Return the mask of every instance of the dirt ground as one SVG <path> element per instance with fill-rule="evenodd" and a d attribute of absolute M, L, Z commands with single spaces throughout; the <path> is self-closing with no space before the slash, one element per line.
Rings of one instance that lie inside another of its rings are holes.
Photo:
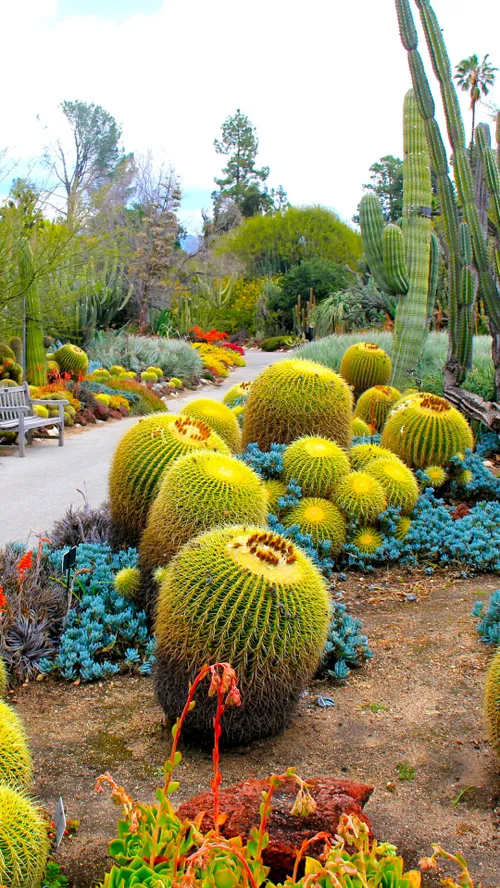
<path fill-rule="evenodd" d="M 367 809 L 378 838 L 396 843 L 409 868 L 430 851 L 431 840 L 466 856 L 475 881 L 487 888 L 500 887 L 500 761 L 488 747 L 482 717 L 482 689 L 485 669 L 492 651 L 479 643 L 471 610 L 474 602 L 487 596 L 500 585 L 498 577 L 458 578 L 456 573 L 393 572 L 351 576 L 340 587 L 352 612 L 361 618 L 375 656 L 342 685 L 313 684 L 304 696 L 291 728 L 280 737 L 223 755 L 222 766 L 225 786 L 251 776 L 264 777 L 293 765 L 304 778 L 320 775 L 346 776 L 376 785 Z M 82 821 L 75 838 L 63 842 L 57 856 L 75 888 L 89 888 L 106 868 L 106 844 L 113 838 L 118 811 L 107 796 L 93 792 L 96 775 L 108 770 L 136 799 L 151 801 L 169 748 L 169 737 L 148 678 L 124 676 L 112 682 L 76 687 L 45 681 L 18 689 L 15 700 L 31 739 L 36 765 L 35 792 L 50 812 L 61 794 L 69 817 Z M 211 754 L 188 749 L 178 772 L 181 783 L 179 802 L 209 787 Z M 318 694 L 332 696 L 336 706 L 324 710 L 317 704 Z M 439 884 L 427 876 L 424 885 Z"/>

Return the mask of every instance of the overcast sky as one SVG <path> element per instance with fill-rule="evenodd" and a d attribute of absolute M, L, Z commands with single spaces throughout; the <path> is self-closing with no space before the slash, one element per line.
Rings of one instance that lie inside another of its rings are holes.
<path fill-rule="evenodd" d="M 399 40 L 394 0 L 210 0 L 0 0 L 2 111 L 2 142 L 16 158 L 36 158 L 54 135 L 65 131 L 58 105 L 63 99 L 78 99 L 102 105 L 122 124 L 124 148 L 138 153 L 150 150 L 174 165 L 180 175 L 183 189 L 183 218 L 196 232 L 200 207 L 209 207 L 214 176 L 220 173 L 221 160 L 212 146 L 224 119 L 239 107 L 255 124 L 260 142 L 259 162 L 271 167 L 270 185 L 283 184 L 293 204 L 320 203 L 333 208 L 347 221 L 355 211 L 370 165 L 384 154 L 402 154 L 401 113 L 404 92 L 411 85 L 404 51 Z M 491 0 L 433 0 L 453 63 L 473 53 L 490 53 L 492 62 L 500 65 L 500 1 Z M 500 105 L 500 78 L 490 97 Z M 466 96 L 462 105 L 469 121 Z M 485 108 L 478 117 L 489 120 Z"/>

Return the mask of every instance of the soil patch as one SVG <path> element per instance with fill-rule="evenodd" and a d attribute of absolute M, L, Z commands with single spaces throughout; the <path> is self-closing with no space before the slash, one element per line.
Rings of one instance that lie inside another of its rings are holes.
<path fill-rule="evenodd" d="M 438 842 L 450 851 L 459 851 L 467 858 L 475 881 L 487 888 L 500 886 L 500 762 L 487 744 L 482 715 L 483 676 L 492 650 L 479 643 L 471 613 L 474 601 L 487 597 L 500 585 L 497 577 L 460 578 L 455 572 L 392 571 L 350 575 L 337 585 L 352 613 L 361 618 L 375 656 L 342 685 L 313 684 L 304 695 L 290 730 L 277 738 L 223 754 L 222 767 L 225 786 L 250 777 L 264 778 L 293 764 L 303 778 L 325 775 L 351 778 L 377 787 L 366 808 L 378 838 L 396 843 L 409 868 L 430 853 L 430 842 Z M 118 812 L 107 796 L 93 793 L 96 776 L 107 770 L 137 799 L 151 801 L 169 748 L 170 733 L 155 702 L 150 679 L 129 675 L 110 682 L 75 687 L 49 681 L 37 682 L 18 690 L 15 700 L 32 742 L 36 769 L 35 792 L 51 812 L 62 794 L 69 817 L 81 820 L 80 830 L 71 841 L 64 841 L 57 855 L 75 888 L 89 888 L 107 867 L 106 845 L 114 836 Z M 209 788 L 211 754 L 189 749 L 177 773 L 182 785 L 176 797 L 179 803 Z M 319 695 L 333 697 L 336 706 L 324 709 L 317 703 Z M 440 884 L 427 876 L 425 885 Z"/>

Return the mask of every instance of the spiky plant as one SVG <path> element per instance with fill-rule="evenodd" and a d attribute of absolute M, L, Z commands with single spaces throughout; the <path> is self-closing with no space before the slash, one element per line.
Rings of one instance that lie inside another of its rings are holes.
<path fill-rule="evenodd" d="M 338 554 L 344 546 L 346 538 L 346 521 L 340 509 L 328 500 L 318 497 L 305 497 L 294 507 L 286 511 L 283 521 L 283 525 L 288 528 L 297 525 L 301 533 L 310 535 L 315 545 L 324 541 L 331 541 L 331 554 Z"/>
<path fill-rule="evenodd" d="M 223 397 L 223 403 L 229 407 L 233 407 L 237 404 L 243 404 L 248 397 L 252 383 L 250 382 L 242 382 L 231 386 Z"/>
<path fill-rule="evenodd" d="M 84 350 L 73 344 L 67 343 L 54 352 L 53 358 L 59 365 L 61 372 L 68 373 L 75 379 L 86 374 L 88 367 L 88 357 Z"/>
<path fill-rule="evenodd" d="M 371 342 L 358 342 L 347 349 L 341 361 L 340 368 L 340 374 L 354 390 L 356 396 L 376 385 L 386 386 L 390 381 L 392 370 L 391 360 L 385 351 L 379 346 Z"/>
<path fill-rule="evenodd" d="M 383 542 L 382 536 L 376 527 L 366 525 L 357 529 L 353 536 L 351 541 L 363 555 L 373 555 L 382 544 Z"/>
<path fill-rule="evenodd" d="M 352 423 L 352 433 L 353 437 L 370 436 L 374 433 L 374 429 L 373 429 L 362 419 L 358 416 L 354 415 Z"/>
<path fill-rule="evenodd" d="M 500 645 L 490 664 L 487 673 L 485 687 L 485 717 L 487 730 L 491 745 L 499 755 L 500 753 Z"/>
<path fill-rule="evenodd" d="M 194 452 L 177 459 L 164 476 L 157 496 L 151 508 L 139 548 L 141 568 L 151 571 L 158 566 L 166 565 L 184 544 L 193 537 L 216 526 L 242 523 L 265 527 L 268 510 L 262 481 L 253 469 L 234 457 L 214 452 Z"/>
<path fill-rule="evenodd" d="M 141 584 L 140 572 L 138 568 L 134 567 L 127 567 L 122 569 L 115 575 L 114 582 L 114 586 L 117 592 L 125 598 L 134 600 L 138 595 L 140 590 Z"/>
<path fill-rule="evenodd" d="M 7 669 L 4 660 L 0 655 L 0 698 L 4 697 L 8 688 L 9 681 L 8 676 Z"/>
<path fill-rule="evenodd" d="M 349 459 L 346 454 L 335 442 L 325 438 L 314 436 L 306 436 L 294 441 L 286 450 L 283 456 L 283 473 L 286 481 L 293 479 L 300 485 L 303 495 L 328 498 L 339 481 L 349 473 L 350 469 Z"/>
<path fill-rule="evenodd" d="M 369 443 L 362 443 L 351 448 L 349 455 L 352 467 L 356 470 L 364 470 L 373 460 L 395 457 L 391 450 L 383 448 L 378 445 Z"/>
<path fill-rule="evenodd" d="M 379 481 L 366 472 L 355 471 L 346 476 L 338 485 L 332 495 L 332 500 L 348 517 L 368 523 L 375 522 L 387 506 L 387 502 L 384 490 Z"/>
<path fill-rule="evenodd" d="M 278 479 L 271 478 L 264 481 L 263 484 L 264 494 L 266 498 L 268 512 L 279 515 L 282 510 L 278 501 L 281 497 L 285 496 L 287 492 L 287 488 L 286 484 Z"/>
<path fill-rule="evenodd" d="M 365 472 L 375 478 L 382 486 L 389 506 L 400 508 L 403 514 L 410 514 L 417 502 L 419 494 L 419 489 L 417 481 L 412 471 L 406 466 L 393 458 L 387 459 L 377 459 L 373 461 L 365 468 Z"/>
<path fill-rule="evenodd" d="M 156 383 L 158 379 L 157 374 L 153 371 L 147 371 L 147 370 L 140 373 L 141 378 L 144 383 Z"/>
<path fill-rule="evenodd" d="M 402 401 L 392 410 L 388 417 L 382 434 L 381 445 L 393 451 L 411 467 L 424 469 L 430 465 L 446 466 L 452 457 L 473 447 L 473 437 L 471 429 L 463 415 L 445 399 L 429 393 L 420 393 Z"/>
<path fill-rule="evenodd" d="M 175 720 L 183 708 L 189 683 L 205 663 L 230 662 L 238 675 L 242 706 L 228 708 L 222 721 L 222 741 L 227 744 L 245 743 L 277 733 L 287 725 L 303 688 L 319 664 L 327 636 L 330 618 L 329 599 L 324 579 L 302 550 L 277 534 L 254 527 L 237 526 L 212 530 L 190 541 L 171 562 L 160 591 L 155 627 L 157 641 L 155 682 L 158 698 L 168 718 Z M 211 743 L 213 731 L 214 700 L 203 695 L 187 718 L 185 728 L 197 743 Z"/>
<path fill-rule="evenodd" d="M 430 465 L 425 468 L 425 474 L 428 480 L 422 483 L 422 487 L 431 487 L 434 489 L 438 489 L 444 485 L 448 481 L 449 477 L 445 469 L 441 466 Z"/>
<path fill-rule="evenodd" d="M 41 813 L 27 797 L 9 786 L 0 783 L 0 883 L 9 888 L 40 888 L 45 871 L 49 852 L 49 843 L 46 822 Z"/>
<path fill-rule="evenodd" d="M 359 398 L 356 404 L 354 415 L 361 418 L 378 432 L 382 430 L 388 414 L 397 401 L 401 398 L 401 392 L 397 389 L 390 386 L 377 385 L 366 390 Z"/>
<path fill-rule="evenodd" d="M 204 422 L 220 436 L 225 441 L 232 453 L 241 453 L 241 430 L 236 417 L 230 408 L 223 403 L 210 399 L 204 399 L 202 398 L 193 400 L 181 410 L 181 415 L 185 415 Z"/>
<path fill-rule="evenodd" d="M 410 529 L 411 525 L 411 521 L 409 517 L 403 515 L 398 521 L 396 525 L 395 538 L 400 541 L 404 539 L 407 535 Z"/>
<path fill-rule="evenodd" d="M 18 264 L 19 268 L 19 283 L 25 306 L 26 328 L 26 349 L 25 360 L 27 381 L 34 385 L 43 385 L 46 381 L 47 368 L 43 334 L 42 315 L 31 246 L 29 240 L 24 237 L 19 240 Z"/>
<path fill-rule="evenodd" d="M 32 761 L 24 728 L 21 721 L 15 712 L 7 703 L 0 701 L 0 785 L 5 784 L 22 791 L 28 788 L 32 780 Z M 1 808 L 0 810 L 0 822 L 1 820 Z"/>
<path fill-rule="evenodd" d="M 118 445 L 113 458 L 109 480 L 109 494 L 111 514 L 115 535 L 125 543 L 136 545 L 146 524 L 148 511 L 158 491 L 164 471 L 174 459 L 193 450 L 216 450 L 223 453 L 229 453 L 226 443 L 203 422 L 185 416 L 155 414 L 140 421 L 125 434 Z"/>
<path fill-rule="evenodd" d="M 317 435 L 332 439 L 342 447 L 348 448 L 351 438 L 352 394 L 346 382 L 337 374 L 320 364 L 297 358 L 280 361 L 268 367 L 255 378 L 246 404 L 243 431 L 243 446 L 255 441 L 262 450 L 268 450 L 272 442 L 289 444 L 302 435 Z"/>
<path fill-rule="evenodd" d="M 4 361 L 8 359 L 11 361 L 15 361 L 16 357 L 11 347 L 4 342 L 0 342 L 0 364 L 3 364 Z"/>
<path fill-rule="evenodd" d="M 118 377 L 128 372 L 126 368 L 121 365 L 117 364 L 113 365 L 109 368 L 109 375 L 114 376 Z"/>

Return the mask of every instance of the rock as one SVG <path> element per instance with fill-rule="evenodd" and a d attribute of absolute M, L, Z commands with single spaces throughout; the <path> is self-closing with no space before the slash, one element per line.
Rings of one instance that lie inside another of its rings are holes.
<path fill-rule="evenodd" d="M 110 408 L 102 403 L 98 403 L 94 409 L 95 416 L 99 420 L 107 421 L 110 415 Z"/>
<path fill-rule="evenodd" d="M 346 779 L 320 778 L 308 780 L 309 791 L 317 805 L 316 810 L 308 816 L 302 817 L 290 813 L 299 787 L 293 779 L 286 779 L 276 791 L 272 800 L 272 809 L 267 825 L 269 844 L 263 855 L 264 864 L 271 869 L 269 877 L 272 881 L 282 881 L 292 873 L 297 851 L 305 839 L 311 838 L 321 831 L 335 835 L 342 814 L 353 814 L 368 825 L 372 834 L 370 819 L 363 811 L 363 807 L 370 797 L 374 787 Z M 269 781 L 251 779 L 220 791 L 220 810 L 228 816 L 221 828 L 221 833 L 226 839 L 241 835 L 245 842 L 250 836 L 251 830 L 260 824 L 259 806 L 262 802 L 262 792 L 269 790 Z M 180 806 L 177 813 L 180 818 L 193 820 L 201 811 L 205 812 L 201 827 L 205 832 L 213 828 L 213 795 L 208 792 L 192 798 Z M 307 853 L 311 857 L 322 853 L 324 843 L 320 842 L 310 846 Z"/>

